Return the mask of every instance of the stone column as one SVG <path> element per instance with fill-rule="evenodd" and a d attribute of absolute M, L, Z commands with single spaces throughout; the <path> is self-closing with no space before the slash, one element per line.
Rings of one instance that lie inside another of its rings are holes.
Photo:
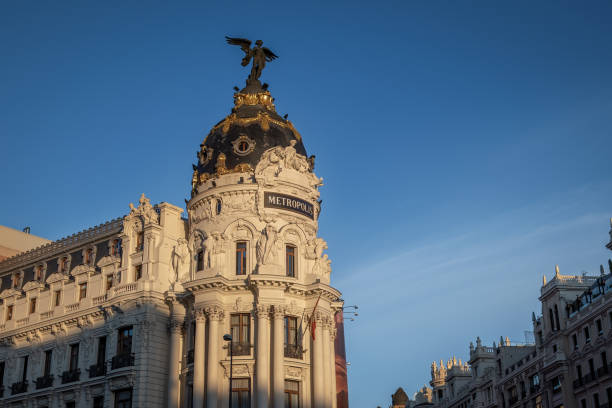
<path fill-rule="evenodd" d="M 205 328 L 206 318 L 203 310 L 197 309 L 195 312 L 196 330 L 195 335 L 194 358 L 193 390 L 193 408 L 203 408 L 204 404 L 204 392 L 205 384 L 204 380 L 205 360 Z"/>
<path fill-rule="evenodd" d="M 180 368 L 179 366 L 180 362 L 180 349 L 181 333 L 183 326 L 183 322 L 173 318 L 169 325 L 170 336 L 169 355 L 168 384 L 168 395 L 167 408 L 179 408 Z"/>
<path fill-rule="evenodd" d="M 330 361 L 331 383 L 331 394 L 332 401 L 331 408 L 337 408 L 337 396 L 336 373 L 335 350 L 334 346 L 336 337 L 335 320 L 332 318 L 330 322 Z"/>
<path fill-rule="evenodd" d="M 256 355 L 256 388 L 257 408 L 269 408 L 269 388 L 270 344 L 270 339 L 269 335 L 270 329 L 269 323 L 270 313 L 269 307 L 264 305 L 258 305 L 256 310 L 257 326 Z"/>
<path fill-rule="evenodd" d="M 284 381 L 285 377 L 284 368 L 284 323 L 285 311 L 282 307 L 277 305 L 274 308 L 273 318 L 274 316 L 273 327 L 273 384 L 273 404 L 274 408 L 284 408 Z"/>
<path fill-rule="evenodd" d="M 320 313 L 317 313 L 313 318 L 316 322 L 317 326 L 319 329 L 315 331 L 315 338 L 312 342 L 312 348 L 311 346 L 312 354 L 311 359 L 313 367 L 312 371 L 313 379 L 313 395 L 312 402 L 314 408 L 329 408 L 325 407 L 324 388 L 324 372 L 325 370 L 323 362 L 323 347 L 321 325 L 322 321 Z"/>
<path fill-rule="evenodd" d="M 219 361 L 219 338 L 220 334 L 218 329 L 219 323 L 223 318 L 224 314 L 222 309 L 218 306 L 206 307 L 206 311 L 209 320 L 208 355 L 207 386 L 207 403 L 206 408 L 218 408 L 219 392 L 219 377 L 218 373 Z"/>
<path fill-rule="evenodd" d="M 323 376 L 324 390 L 324 401 L 325 407 L 331 407 L 331 379 L 330 360 L 331 362 L 330 349 L 331 344 L 330 331 L 329 319 L 326 315 L 321 326 L 321 336 L 323 352 Z"/>

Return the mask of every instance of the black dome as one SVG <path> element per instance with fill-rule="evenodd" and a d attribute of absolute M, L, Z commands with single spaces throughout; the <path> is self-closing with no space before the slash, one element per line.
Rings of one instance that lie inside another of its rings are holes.
<path fill-rule="evenodd" d="M 253 171 L 265 151 L 273 147 L 280 146 L 285 147 L 290 145 L 291 141 L 295 141 L 294 147 L 299 154 L 307 156 L 300 134 L 294 127 L 292 123 L 277 114 L 269 91 L 263 89 L 258 81 L 234 94 L 234 106 L 232 113 L 213 127 L 201 145 L 198 155 L 199 160 L 196 169 L 199 182 L 218 174 L 241 171 Z"/>

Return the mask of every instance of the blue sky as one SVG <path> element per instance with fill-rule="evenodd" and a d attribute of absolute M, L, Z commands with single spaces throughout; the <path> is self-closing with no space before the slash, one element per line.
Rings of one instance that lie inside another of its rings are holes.
<path fill-rule="evenodd" d="M 503 335 L 519 342 L 530 327 L 543 273 L 551 277 L 556 263 L 565 274 L 593 272 L 612 255 L 605 247 L 612 208 L 612 77 L 612 6 L 611 2 L 534 1 L 286 2 L 4 2 L 0 7 L 0 223 L 19 229 L 29 224 L 35 234 L 55 239 L 122 215 L 143 191 L 153 200 L 182 205 L 190 190 L 191 167 L 197 148 L 211 127 L 231 111 L 233 86 L 242 86 L 248 71 L 240 67 L 240 50 L 224 45 L 224 34 L 261 40 L 281 57 L 266 67 L 262 79 L 269 83 L 279 113 L 286 113 L 300 131 L 309 154 L 317 155 L 316 172 L 325 179 L 320 234 L 328 241 L 334 281 L 348 303 L 360 305 L 360 318 L 346 324 L 352 407 L 386 406 L 398 385 L 410 393 L 428 381 L 430 362 L 454 355 L 466 359 L 469 341 L 480 335 L 487 344 Z"/>

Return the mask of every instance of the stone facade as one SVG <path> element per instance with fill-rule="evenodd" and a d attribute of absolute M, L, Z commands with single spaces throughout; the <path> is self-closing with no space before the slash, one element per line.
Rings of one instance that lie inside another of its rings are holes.
<path fill-rule="evenodd" d="M 608 408 L 612 402 L 612 364 L 609 359 L 612 348 L 612 261 L 608 260 L 608 273 L 602 265 L 599 276 L 573 275 L 562 275 L 556 266 L 554 278 L 548 282 L 544 276 L 541 291 L 542 316 L 532 316 L 534 342 L 524 344 L 511 343 L 507 336 L 491 347 L 484 346 L 478 337 L 475 346 L 471 343 L 469 351 L 470 359 L 466 365 L 454 358 L 445 363 L 433 363 L 431 371 L 432 402 L 436 408 Z M 606 247 L 612 250 L 612 245 L 607 243 Z"/>
<path fill-rule="evenodd" d="M 313 174 L 314 156 L 309 159 L 294 149 L 298 137 L 302 152 L 301 137 L 291 124 L 270 113 L 269 92 L 260 89 L 258 93 L 235 96 L 236 104 L 226 126 L 212 128 L 219 138 L 214 148 L 202 143 L 192 183 L 192 197 L 187 203 L 187 218 L 182 218 L 183 209 L 167 203 L 152 205 L 144 195 L 126 216 L 0 262 L 0 384 L 2 391 L 0 406 L 55 407 L 227 407 L 230 388 L 235 407 L 346 407 L 346 385 L 339 387 L 342 403 L 337 402 L 336 374 L 346 373 L 344 358 L 336 359 L 335 343 L 343 302 L 338 291 L 330 286 L 331 269 L 324 240 L 317 235 L 320 207 L 318 188 L 323 182 Z M 267 146 L 258 157 L 249 157 L 262 134 L 273 141 L 267 130 L 276 125 L 294 139 Z M 218 154 L 215 174 L 203 173 L 215 149 L 237 149 L 233 160 L 249 160 L 226 169 L 226 153 Z M 227 147 L 220 131 L 241 135 Z M 232 347 L 222 337 L 231 333 Z"/>

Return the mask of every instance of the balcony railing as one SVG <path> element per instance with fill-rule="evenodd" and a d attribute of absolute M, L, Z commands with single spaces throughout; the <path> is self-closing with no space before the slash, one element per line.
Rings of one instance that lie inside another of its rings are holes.
<path fill-rule="evenodd" d="M 518 403 L 518 396 L 511 396 L 509 399 L 509 405 L 512 405 L 516 403 L 517 401 Z"/>
<path fill-rule="evenodd" d="M 36 389 L 41 389 L 51 387 L 53 384 L 54 376 L 52 375 L 46 375 L 44 376 L 38 377 L 36 380 Z"/>
<path fill-rule="evenodd" d="M 100 362 L 102 363 L 95 364 L 90 366 L 88 370 L 89 372 L 89 378 L 91 378 L 98 377 L 106 375 L 107 367 L 107 366 L 106 362 Z"/>
<path fill-rule="evenodd" d="M 27 392 L 28 387 L 28 383 L 27 381 L 23 381 L 21 382 L 17 382 L 12 384 L 11 387 L 11 394 L 14 395 Z"/>
<path fill-rule="evenodd" d="M 290 358 L 298 359 L 302 359 L 303 354 L 303 350 L 301 345 L 299 345 L 285 344 L 284 355 L 285 357 Z"/>
<path fill-rule="evenodd" d="M 192 349 L 193 350 L 189 350 L 187 354 L 187 364 L 193 364 L 194 360 L 194 350 Z"/>
<path fill-rule="evenodd" d="M 79 381 L 80 377 L 80 369 L 76 369 L 74 370 L 64 371 L 62 374 L 62 384 L 64 384 Z"/>
<path fill-rule="evenodd" d="M 251 344 L 249 343 L 232 343 L 232 354 L 235 356 L 239 356 L 250 355 L 251 351 Z"/>
<path fill-rule="evenodd" d="M 135 360 L 134 353 L 126 353 L 124 354 L 120 354 L 113 357 L 112 358 L 111 365 L 111 369 L 113 370 L 125 367 L 133 366 Z"/>

